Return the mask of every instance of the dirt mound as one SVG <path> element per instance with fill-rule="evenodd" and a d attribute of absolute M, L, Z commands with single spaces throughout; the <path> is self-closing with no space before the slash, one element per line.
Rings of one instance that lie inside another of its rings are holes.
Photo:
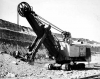
<path fill-rule="evenodd" d="M 21 61 L 18 59 L 16 59 L 8 54 L 0 54 L 0 78 L 5 77 L 9 74 L 8 73 L 14 74 L 15 77 L 19 77 L 28 76 L 32 74 L 33 73 L 32 69 L 34 69 L 32 66 L 25 62 Z"/>

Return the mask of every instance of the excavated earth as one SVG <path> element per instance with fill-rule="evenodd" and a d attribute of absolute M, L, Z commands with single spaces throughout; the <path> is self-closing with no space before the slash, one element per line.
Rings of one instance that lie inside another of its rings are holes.
<path fill-rule="evenodd" d="M 21 61 L 20 59 L 16 59 L 8 54 L 0 54 L 0 79 L 100 79 L 100 54 L 96 54 L 92 56 L 92 60 L 89 65 L 86 62 L 85 65 L 86 63 L 86 68 L 83 70 L 74 70 L 70 71 L 56 70 L 48 70 L 44 67 L 46 63 L 51 63 L 55 62 L 48 59 L 39 59 L 35 60 L 35 61 L 34 65 L 33 63 L 30 64 L 26 62 Z"/>

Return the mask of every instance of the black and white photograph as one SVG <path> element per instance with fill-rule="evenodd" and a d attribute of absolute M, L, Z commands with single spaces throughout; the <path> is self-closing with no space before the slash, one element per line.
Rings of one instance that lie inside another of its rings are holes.
<path fill-rule="evenodd" d="M 0 0 L 0 79 L 100 79 L 100 0 Z"/>

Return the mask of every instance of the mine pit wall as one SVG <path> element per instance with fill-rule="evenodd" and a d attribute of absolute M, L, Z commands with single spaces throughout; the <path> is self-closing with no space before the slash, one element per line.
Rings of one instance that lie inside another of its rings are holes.
<path fill-rule="evenodd" d="M 7 52 L 9 54 L 13 55 L 14 52 L 17 51 L 21 52 L 22 56 L 23 55 L 28 52 L 27 47 L 27 46 L 31 44 L 27 42 L 24 42 L 23 44 L 23 42 L 11 40 L 4 39 L 0 39 L 0 52 Z"/>
<path fill-rule="evenodd" d="M 14 54 L 12 53 L 18 50 L 21 54 L 24 54 L 28 52 L 27 46 L 31 45 L 35 38 L 35 36 L 31 34 L 33 33 L 32 29 L 22 26 L 16 24 L 3 20 L 0 19 L 0 52 L 5 52 L 5 51 L 10 54 Z"/>
<path fill-rule="evenodd" d="M 16 23 L 11 23 L 11 22 L 0 19 L 0 29 L 3 28 L 3 29 L 7 29 L 17 32 L 21 32 L 29 34 L 34 32 L 33 31 L 31 28 L 19 25 L 15 24 Z"/>
<path fill-rule="evenodd" d="M 24 54 L 28 52 L 28 51 L 27 47 L 32 44 L 33 41 L 35 37 L 30 35 L 25 34 L 12 31 L 3 29 L 0 29 L 0 50 L 1 52 L 5 52 L 5 51 L 10 54 L 14 54 L 12 53 L 18 50 L 21 54 Z"/>

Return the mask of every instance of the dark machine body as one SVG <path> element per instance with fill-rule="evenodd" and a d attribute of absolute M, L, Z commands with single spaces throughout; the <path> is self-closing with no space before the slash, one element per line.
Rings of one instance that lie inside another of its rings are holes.
<path fill-rule="evenodd" d="M 55 60 L 57 64 L 61 64 L 62 65 L 68 63 L 66 64 L 75 63 L 77 61 L 88 61 L 88 60 L 91 56 L 91 54 L 90 49 L 88 45 L 84 45 L 80 44 L 81 45 L 76 45 L 72 44 L 69 42 L 71 38 L 71 36 L 70 32 L 67 32 L 62 30 L 51 23 L 44 19 L 38 15 L 33 11 L 32 10 L 32 9 L 29 4 L 25 2 L 21 2 L 18 6 L 18 13 L 23 17 L 25 17 L 31 26 L 33 30 L 36 34 L 37 36 L 35 40 L 33 42 L 31 46 L 29 46 L 29 51 L 31 52 L 31 56 L 29 58 L 30 61 L 34 61 L 35 56 L 37 51 L 41 45 L 43 43 L 45 47 L 46 47 L 49 52 L 49 56 L 54 57 Z M 50 29 L 53 28 L 62 33 L 63 37 L 63 41 L 61 41 L 55 37 L 52 33 Z M 49 27 L 45 27 L 46 24 Z M 83 53 L 83 55 L 80 54 Z M 81 48 L 83 47 L 84 49 Z M 81 49 L 83 50 L 80 50 Z"/>

